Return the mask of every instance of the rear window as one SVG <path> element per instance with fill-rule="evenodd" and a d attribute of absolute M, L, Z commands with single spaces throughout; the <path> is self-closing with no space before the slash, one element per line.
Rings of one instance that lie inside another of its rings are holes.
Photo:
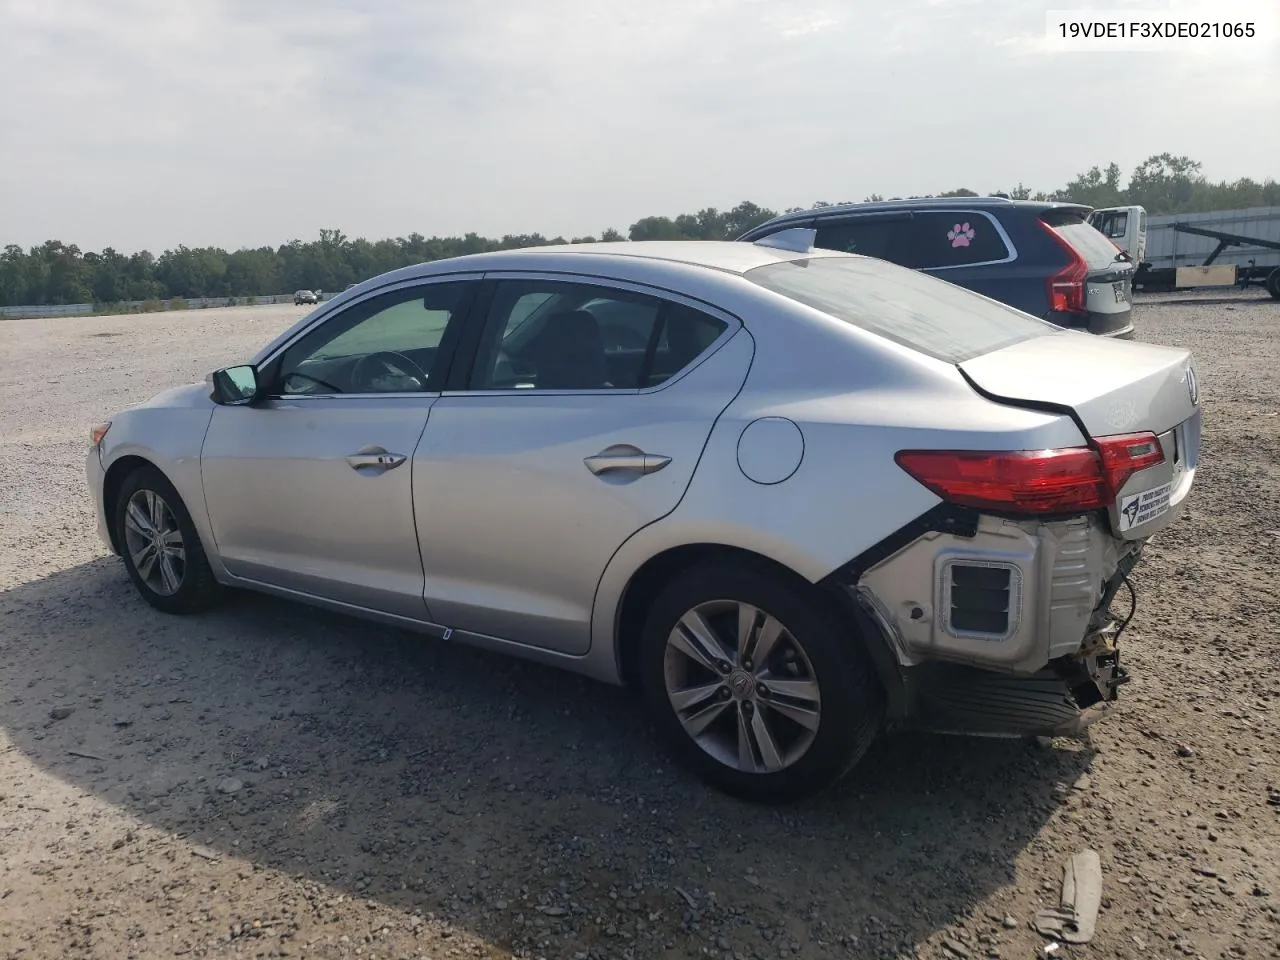
<path fill-rule="evenodd" d="M 1111 268 L 1116 264 L 1119 251 L 1116 245 L 1089 223 L 1082 221 L 1074 221 L 1063 224 L 1054 225 L 1049 228 L 1079 253 L 1084 259 L 1091 270 Z"/>
<path fill-rule="evenodd" d="M 876 259 L 826 257 L 774 263 L 747 271 L 745 277 L 760 286 L 931 357 L 955 364 L 1036 337 L 1058 331 L 1053 325 L 939 279 Z"/>

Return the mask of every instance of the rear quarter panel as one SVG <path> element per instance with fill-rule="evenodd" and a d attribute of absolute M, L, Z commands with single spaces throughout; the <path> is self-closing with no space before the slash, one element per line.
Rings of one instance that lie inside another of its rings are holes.
<path fill-rule="evenodd" d="M 1007 407 L 980 398 L 951 365 L 931 360 L 800 305 L 793 306 L 806 322 L 780 322 L 778 317 L 746 319 L 756 352 L 742 392 L 718 420 L 685 496 L 671 514 L 637 532 L 615 553 L 598 586 L 592 633 L 597 651 L 617 630 L 617 613 L 629 580 L 645 562 L 664 551 L 689 544 L 714 544 L 739 548 L 771 558 L 815 583 L 933 507 L 940 500 L 898 467 L 893 455 L 906 448 L 1017 449 L 1079 444 L 1083 440 L 1069 417 Z M 747 477 L 739 465 L 739 446 L 747 426 L 765 417 L 790 419 L 803 435 L 803 451 L 794 473 L 778 483 L 758 483 Z"/>

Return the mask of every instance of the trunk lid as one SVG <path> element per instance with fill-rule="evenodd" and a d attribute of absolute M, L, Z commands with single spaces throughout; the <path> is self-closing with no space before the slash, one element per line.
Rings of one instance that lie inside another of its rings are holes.
<path fill-rule="evenodd" d="M 1071 409 L 1093 438 L 1146 430 L 1160 433 L 1184 422 L 1196 412 L 1198 401 L 1191 356 L 1188 350 L 1131 341 L 1119 341 L 1071 332 L 1030 339 L 960 363 L 960 370 L 979 390 L 994 399 L 1014 404 Z"/>
<path fill-rule="evenodd" d="M 958 368 L 977 390 L 993 400 L 1018 406 L 1070 411 L 1093 439 L 1147 432 L 1155 434 L 1164 454 L 1163 462 L 1133 474 L 1118 492 L 1109 512 L 1114 533 L 1125 540 L 1147 537 L 1173 520 L 1190 487 L 1198 460 L 1201 421 L 1197 381 L 1192 358 L 1188 350 L 1069 332 L 1030 339 L 960 363 Z"/>

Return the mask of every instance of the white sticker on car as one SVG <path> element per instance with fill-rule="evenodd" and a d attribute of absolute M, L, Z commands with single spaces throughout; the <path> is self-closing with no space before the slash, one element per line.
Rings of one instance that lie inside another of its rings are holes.
<path fill-rule="evenodd" d="M 1169 510 L 1171 494 L 1173 484 L 1170 482 L 1124 498 L 1119 505 L 1120 531 L 1126 531 L 1146 523 L 1160 516 Z"/>

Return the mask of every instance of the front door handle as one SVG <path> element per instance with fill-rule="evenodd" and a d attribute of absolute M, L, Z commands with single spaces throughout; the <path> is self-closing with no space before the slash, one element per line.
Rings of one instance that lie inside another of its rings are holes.
<path fill-rule="evenodd" d="M 406 455 L 391 453 L 381 448 L 366 448 L 357 453 L 350 455 L 345 458 L 348 464 L 354 469 L 358 470 L 371 467 L 380 467 L 386 470 L 394 468 L 402 464 L 407 459 Z"/>
<path fill-rule="evenodd" d="M 654 473 L 662 469 L 672 461 L 670 457 L 646 453 L 630 445 L 615 445 L 596 455 L 585 458 L 584 463 L 591 472 L 596 475 L 627 472 L 645 475 Z"/>

